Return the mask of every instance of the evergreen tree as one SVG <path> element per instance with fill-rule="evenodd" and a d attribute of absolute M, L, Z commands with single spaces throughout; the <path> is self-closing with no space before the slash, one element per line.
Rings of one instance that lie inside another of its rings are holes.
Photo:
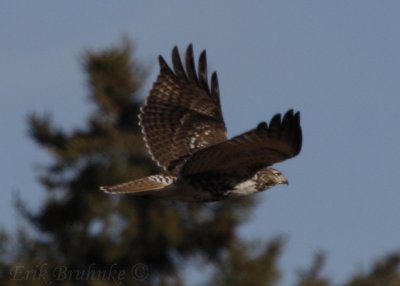
<path fill-rule="evenodd" d="M 142 66 L 132 57 L 132 45 L 126 40 L 123 45 L 102 51 L 87 51 L 83 58 L 83 65 L 88 77 L 90 99 L 95 107 L 86 125 L 79 129 L 66 131 L 53 125 L 51 116 L 29 115 L 30 133 L 33 139 L 51 154 L 53 161 L 40 176 L 40 181 L 47 192 L 46 201 L 37 213 L 32 213 L 22 208 L 24 215 L 40 234 L 39 239 L 33 241 L 27 237 L 18 259 L 26 265 L 45 263 L 49 269 L 48 281 L 52 280 L 51 273 L 57 272 L 56 266 L 71 270 L 87 269 L 106 270 L 112 267 L 122 270 L 130 269 L 139 263 L 146 266 L 140 271 L 150 271 L 147 280 L 138 282 L 134 278 L 122 281 L 128 285 L 137 282 L 141 285 L 152 284 L 170 284 L 175 285 L 181 281 L 180 274 L 181 260 L 199 256 L 206 261 L 218 261 L 223 253 L 237 240 L 236 230 L 252 203 L 250 199 L 214 204 L 189 204 L 145 199 L 131 196 L 113 197 L 99 191 L 99 186 L 113 184 L 155 173 L 157 169 L 147 154 L 137 120 L 141 103 L 139 96 L 146 73 Z M 53 281 L 61 285 L 75 285 L 73 281 Z M 76 285 L 98 285 L 91 282 L 79 281 Z M 105 280 L 100 285 L 108 285 Z"/>

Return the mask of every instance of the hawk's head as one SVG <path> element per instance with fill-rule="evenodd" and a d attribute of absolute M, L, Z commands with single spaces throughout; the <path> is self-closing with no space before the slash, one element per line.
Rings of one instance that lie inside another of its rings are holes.
<path fill-rule="evenodd" d="M 287 179 L 279 170 L 269 167 L 268 167 L 257 172 L 256 176 L 257 185 L 258 185 L 260 189 L 267 189 L 275 185 L 280 184 L 288 184 L 288 180 Z"/>

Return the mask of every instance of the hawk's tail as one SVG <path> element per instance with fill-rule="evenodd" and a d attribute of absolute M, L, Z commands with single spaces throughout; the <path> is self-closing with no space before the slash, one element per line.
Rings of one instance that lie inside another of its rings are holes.
<path fill-rule="evenodd" d="M 103 192 L 111 194 L 125 194 L 146 195 L 150 195 L 154 193 L 160 192 L 160 195 L 162 195 L 160 191 L 161 191 L 166 187 L 172 184 L 176 179 L 175 177 L 162 175 L 154 175 L 146 177 L 111 186 L 101 186 L 100 188 Z"/>

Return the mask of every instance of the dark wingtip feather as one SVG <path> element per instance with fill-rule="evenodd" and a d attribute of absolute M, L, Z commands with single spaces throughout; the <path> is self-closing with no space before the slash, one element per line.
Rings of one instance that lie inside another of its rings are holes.
<path fill-rule="evenodd" d="M 207 69 L 207 65 L 206 52 L 207 51 L 203 50 L 200 55 L 198 63 L 198 70 L 199 82 L 202 88 L 207 91 L 208 94 L 210 94 L 210 92 L 208 84 Z"/>
<path fill-rule="evenodd" d="M 292 135 L 291 136 L 295 148 L 295 152 L 293 156 L 294 156 L 300 153 L 302 146 L 302 130 L 300 124 L 300 113 L 299 111 L 293 114 L 293 110 L 289 110 L 291 111 L 291 117 L 286 120 L 289 122 L 284 122 L 285 127 L 287 128 Z"/>
<path fill-rule="evenodd" d="M 206 50 L 203 50 L 200 55 L 199 58 L 199 67 L 201 66 L 205 67 L 205 71 L 207 66 L 207 62 L 206 58 L 207 58 L 206 54 Z"/>
<path fill-rule="evenodd" d="M 175 74 L 179 77 L 187 78 L 180 58 L 179 51 L 177 46 L 174 46 L 173 50 L 172 51 L 172 58 L 173 66 Z"/>
<path fill-rule="evenodd" d="M 294 113 L 294 109 L 290 109 L 285 113 L 283 117 L 279 114 L 274 115 L 270 122 L 270 129 L 280 130 L 278 137 L 283 138 L 286 142 L 292 146 L 293 150 L 293 154 L 291 154 L 291 157 L 296 156 L 301 151 L 302 143 L 302 132 L 300 124 L 300 113 L 298 112 Z"/>
<path fill-rule="evenodd" d="M 179 51 L 177 46 L 175 45 L 172 50 L 172 58 L 173 60 L 177 58 L 180 59 Z"/>
<path fill-rule="evenodd" d="M 285 114 L 284 119 L 285 117 L 289 118 L 293 117 L 294 111 L 293 109 L 289 109 Z"/>
<path fill-rule="evenodd" d="M 199 62 L 200 64 L 200 61 L 204 62 L 207 66 L 207 54 L 206 50 L 204 50 L 200 53 Z"/>
<path fill-rule="evenodd" d="M 282 126 L 286 129 L 290 129 L 293 124 L 294 121 L 293 120 L 294 117 L 293 112 L 294 112 L 292 108 L 285 113 L 283 118 L 282 121 Z"/>
<path fill-rule="evenodd" d="M 166 62 L 164 58 L 160 55 L 158 59 L 159 59 L 159 63 L 161 72 L 166 72 L 172 75 L 173 75 L 173 72 Z"/>
<path fill-rule="evenodd" d="M 295 119 L 298 124 L 300 124 L 300 111 L 299 111 L 295 113 L 294 116 Z"/>
<path fill-rule="evenodd" d="M 197 83 L 198 81 L 195 69 L 194 58 L 193 52 L 193 48 L 192 44 L 189 44 L 186 51 L 185 63 L 186 65 L 186 71 L 189 79 L 196 82 Z"/>
<path fill-rule="evenodd" d="M 192 44 L 189 44 L 186 50 L 186 54 L 187 58 L 188 56 L 192 58 L 193 58 L 193 48 Z"/>
<path fill-rule="evenodd" d="M 277 114 L 275 114 L 272 118 L 270 122 L 270 128 L 279 128 L 279 127 L 281 123 L 281 114 L 279 113 Z"/>
<path fill-rule="evenodd" d="M 268 129 L 268 124 L 265 122 L 260 122 L 257 127 L 256 126 L 257 131 L 264 131 Z"/>
<path fill-rule="evenodd" d="M 168 67 L 167 63 L 166 62 L 162 56 L 160 54 L 158 58 L 159 62 L 160 68 Z"/>
<path fill-rule="evenodd" d="M 296 139 L 298 143 L 298 147 L 296 151 L 297 151 L 296 154 L 300 153 L 302 146 L 302 130 L 300 124 L 300 112 L 296 112 L 294 116 L 294 118 L 296 122 L 297 130 L 296 135 L 297 133 Z"/>
<path fill-rule="evenodd" d="M 215 71 L 212 73 L 211 80 L 211 95 L 219 104 L 219 86 L 217 74 Z"/>

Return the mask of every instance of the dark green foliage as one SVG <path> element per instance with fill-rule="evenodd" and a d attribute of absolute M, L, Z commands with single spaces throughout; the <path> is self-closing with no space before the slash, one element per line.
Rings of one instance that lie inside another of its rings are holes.
<path fill-rule="evenodd" d="M 327 286 L 331 285 L 328 279 L 322 277 L 321 275 L 321 271 L 323 267 L 325 260 L 325 256 L 321 253 L 317 253 L 314 258 L 314 259 L 313 263 L 309 269 L 300 271 L 299 274 L 299 281 L 297 285 L 300 286 Z"/>
<path fill-rule="evenodd" d="M 346 285 L 351 286 L 396 286 L 400 285 L 400 251 L 399 253 L 391 254 L 379 260 L 369 272 L 364 274 L 355 275 Z"/>
<path fill-rule="evenodd" d="M 253 249 L 250 245 L 246 245 L 242 242 L 234 245 L 230 248 L 226 258 L 219 263 L 212 281 L 209 285 L 229 285 L 240 286 L 251 285 L 258 286 L 276 285 L 276 282 L 280 279 L 280 274 L 277 265 L 278 260 L 283 244 L 281 239 L 276 239 L 264 245 L 264 249 L 254 256 L 250 254 Z"/>
<path fill-rule="evenodd" d="M 122 45 L 101 51 L 87 51 L 82 58 L 84 70 L 88 77 L 89 96 L 94 108 L 87 121 L 81 128 L 67 131 L 55 126 L 50 115 L 31 114 L 28 119 L 31 138 L 52 156 L 52 163 L 44 167 L 39 179 L 48 195 L 38 211 L 30 212 L 23 201 L 18 201 L 18 211 L 35 231 L 21 229 L 15 241 L 2 232 L 0 236 L 0 285 L 7 285 L 90 285 L 94 286 L 113 285 L 184 285 L 186 281 L 182 281 L 182 269 L 188 260 L 199 259 L 205 265 L 211 265 L 215 268 L 212 277 L 202 277 L 212 285 L 278 285 L 281 274 L 277 265 L 283 245 L 282 240 L 278 239 L 263 243 L 261 248 L 256 248 L 238 237 L 237 230 L 247 217 L 254 204 L 254 197 L 211 204 L 190 204 L 144 199 L 130 196 L 114 197 L 100 192 L 99 186 L 117 183 L 145 176 L 159 171 L 147 154 L 137 122 L 137 117 L 141 103 L 139 95 L 147 71 L 132 57 L 133 46 L 126 40 Z M 370 273 L 355 276 L 347 285 L 351 286 L 374 285 L 400 285 L 399 256 L 394 255 L 380 261 Z M 324 256 L 318 256 L 309 270 L 301 272 L 297 286 L 324 286 L 332 284 L 320 275 Z M 113 269 L 113 276 L 97 276 Z M 116 274 L 124 274 L 115 281 Z M 62 271 L 67 269 L 69 277 Z M 86 276 L 90 269 L 91 276 Z"/>

